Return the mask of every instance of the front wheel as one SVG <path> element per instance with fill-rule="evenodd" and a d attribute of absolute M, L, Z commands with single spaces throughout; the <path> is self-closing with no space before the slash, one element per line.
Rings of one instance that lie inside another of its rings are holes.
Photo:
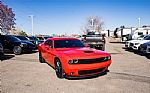
<path fill-rule="evenodd" d="M 41 52 L 39 52 L 39 60 L 41 63 L 45 63 L 45 60 L 42 56 Z"/>
<path fill-rule="evenodd" d="M 22 52 L 22 48 L 19 46 L 14 46 L 13 51 L 14 54 L 16 55 L 20 55 Z"/>
<path fill-rule="evenodd" d="M 64 77 L 64 73 L 63 70 L 62 65 L 59 59 L 56 59 L 55 62 L 55 71 L 58 78 L 63 78 Z"/>

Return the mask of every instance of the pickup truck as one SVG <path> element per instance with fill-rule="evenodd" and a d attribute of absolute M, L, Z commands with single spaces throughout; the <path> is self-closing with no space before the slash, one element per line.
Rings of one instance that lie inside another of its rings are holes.
<path fill-rule="evenodd" d="M 89 32 L 85 35 L 82 35 L 82 40 L 85 44 L 89 45 L 89 47 L 101 50 L 103 50 L 104 52 L 105 48 L 105 36 L 106 35 L 95 32 Z"/>

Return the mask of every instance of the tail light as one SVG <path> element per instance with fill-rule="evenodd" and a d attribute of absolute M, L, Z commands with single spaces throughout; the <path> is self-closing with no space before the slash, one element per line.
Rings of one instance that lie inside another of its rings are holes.
<path fill-rule="evenodd" d="M 84 43 L 86 40 L 86 36 L 84 36 Z"/>
<path fill-rule="evenodd" d="M 102 40 L 105 44 L 105 38 L 106 37 L 102 36 Z"/>

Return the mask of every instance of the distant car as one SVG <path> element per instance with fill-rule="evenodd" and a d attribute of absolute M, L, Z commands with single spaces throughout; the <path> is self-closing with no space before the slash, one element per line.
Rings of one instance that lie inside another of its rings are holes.
<path fill-rule="evenodd" d="M 99 50 L 93 49 L 89 47 L 87 47 L 79 40 L 75 38 L 64 38 L 57 37 L 53 38 L 50 38 L 38 46 L 39 54 L 39 61 L 43 63 L 44 62 L 46 62 L 52 66 L 55 70 L 57 77 L 60 78 L 66 77 L 69 78 L 87 77 L 99 74 L 101 74 L 107 71 L 111 63 L 111 56 L 109 53 Z"/>
<path fill-rule="evenodd" d="M 10 49 L 8 50 L 13 51 L 14 54 L 18 55 L 25 51 L 31 51 L 35 49 L 35 46 L 33 44 L 25 42 L 22 42 L 21 40 L 14 36 L 10 35 L 0 35 L 0 39 L 2 44 L 5 50 L 6 49 Z"/>
<path fill-rule="evenodd" d="M 4 54 L 4 52 L 2 44 L 0 42 L 0 60 L 1 58 Z"/>
<path fill-rule="evenodd" d="M 125 48 L 130 49 L 139 50 L 139 46 L 142 44 L 150 41 L 150 35 L 146 35 L 142 38 L 144 39 L 137 40 L 133 40 L 127 41 L 125 43 Z"/>
<path fill-rule="evenodd" d="M 44 41 L 48 39 L 49 38 L 53 38 L 50 36 L 43 36 L 44 40 Z"/>
<path fill-rule="evenodd" d="M 31 43 L 36 45 L 35 41 L 34 40 L 30 40 L 28 37 L 24 36 L 14 36 L 18 38 L 23 42 Z"/>
<path fill-rule="evenodd" d="M 139 47 L 141 52 L 144 53 L 150 53 L 150 42 L 146 42 L 148 43 L 141 44 L 140 47 Z"/>
<path fill-rule="evenodd" d="M 44 40 L 41 40 L 35 36 L 28 36 L 29 39 L 34 41 L 37 46 L 39 46 L 37 45 L 44 42 Z"/>

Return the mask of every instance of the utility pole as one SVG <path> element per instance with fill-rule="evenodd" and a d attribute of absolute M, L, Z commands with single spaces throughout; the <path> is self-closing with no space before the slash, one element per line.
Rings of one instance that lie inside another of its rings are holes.
<path fill-rule="evenodd" d="M 140 29 L 141 25 L 141 18 L 138 18 L 138 26 Z"/>
<path fill-rule="evenodd" d="M 34 34 L 34 25 L 33 18 L 34 20 L 34 15 L 30 15 L 28 16 L 32 19 L 31 20 L 32 32 L 32 37 Z"/>

